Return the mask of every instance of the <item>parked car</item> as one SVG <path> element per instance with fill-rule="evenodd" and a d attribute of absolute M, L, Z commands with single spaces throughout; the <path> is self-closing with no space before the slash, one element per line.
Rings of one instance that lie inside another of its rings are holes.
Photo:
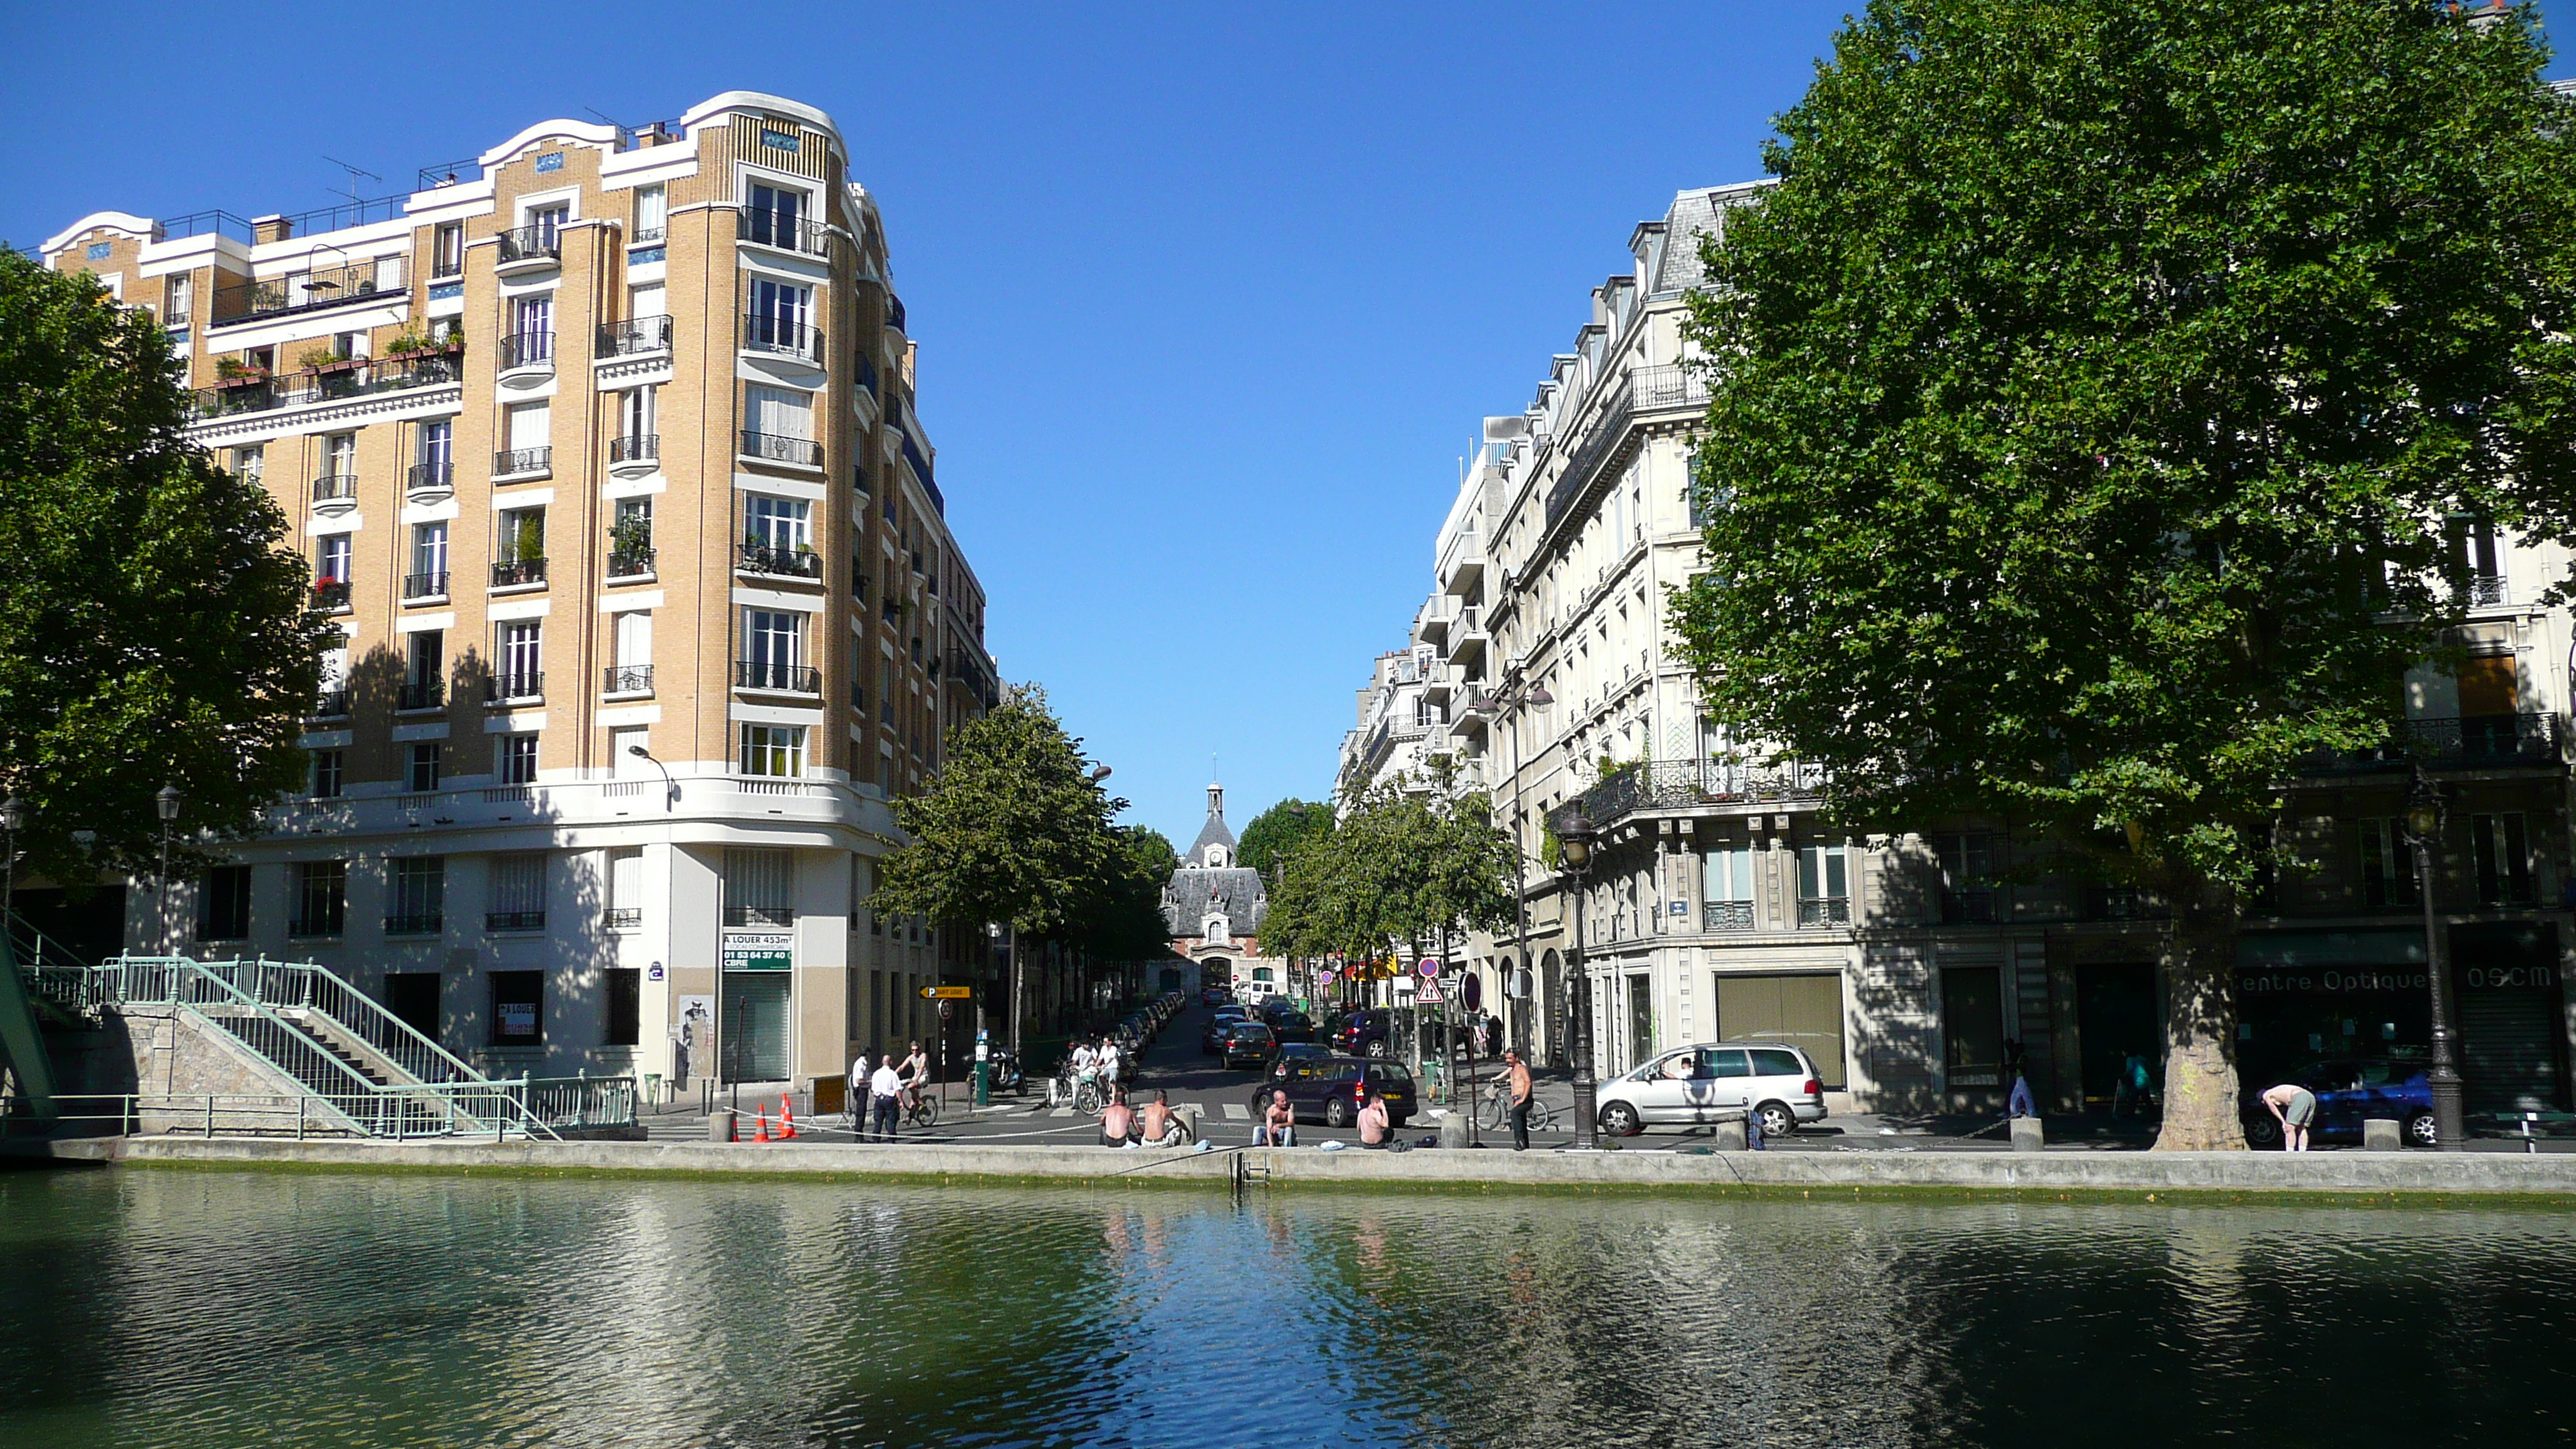
<path fill-rule="evenodd" d="M 1236 1022 L 1227 1028 L 1221 1052 L 1224 1065 L 1229 1068 L 1244 1067 L 1265 1068 L 1277 1046 L 1277 1041 L 1266 1024 L 1245 1020 Z"/>
<path fill-rule="evenodd" d="M 2428 1147 L 2438 1144 L 2427 1063 L 2422 1057 L 2342 1057 L 2308 1062 L 2284 1077 L 2247 1086 L 2239 1109 L 2249 1146 L 2277 1149 L 2282 1142 L 2282 1125 L 2260 1101 L 2261 1092 L 2286 1080 L 2306 1087 L 2318 1097 L 2318 1110 L 2310 1128 L 2312 1139 L 2360 1141 L 2366 1120 L 2383 1119 L 2399 1122 L 2401 1142 Z"/>
<path fill-rule="evenodd" d="M 1227 1030 L 1233 1025 L 1246 1019 L 1241 1008 L 1229 1005 L 1217 1008 L 1203 1032 L 1201 1046 L 1204 1055 L 1218 1055 L 1222 1053 Z"/>
<path fill-rule="evenodd" d="M 1222 1005 L 1231 999 L 1230 992 L 1224 987 L 1211 986 L 1203 989 L 1201 999 L 1203 1005 L 1211 1007 Z"/>
<path fill-rule="evenodd" d="M 1314 1043 L 1317 1039 L 1316 1027 L 1310 1018 L 1293 1009 L 1282 1006 L 1268 1013 L 1265 1020 L 1281 1043 Z"/>
<path fill-rule="evenodd" d="M 1345 1055 L 1383 1057 L 1393 1051 L 1391 1043 L 1393 1020 L 1391 1011 L 1379 1007 L 1351 1012 L 1331 1038 L 1331 1045 Z"/>
<path fill-rule="evenodd" d="M 1418 1110 L 1416 1083 L 1403 1063 L 1335 1056 L 1321 1059 L 1288 1059 L 1295 1063 L 1285 1075 L 1274 1069 L 1252 1096 L 1250 1104 L 1256 1116 L 1273 1091 L 1285 1091 L 1297 1120 L 1319 1120 L 1334 1128 L 1348 1127 L 1356 1118 L 1359 1089 L 1363 1084 L 1386 1098 L 1390 1126 L 1402 1127 Z"/>
<path fill-rule="evenodd" d="M 1304 1043 L 1282 1043 L 1273 1055 L 1266 1071 L 1265 1085 L 1304 1078 L 1326 1068 L 1336 1058 L 1328 1046 L 1308 1042 Z"/>
<path fill-rule="evenodd" d="M 1671 1050 L 1599 1087 L 1600 1130 L 1618 1136 L 1634 1135 L 1650 1127 L 1685 1127 L 1734 1120 L 1748 1113 L 1756 1115 L 1766 1136 L 1787 1136 L 1801 1122 L 1820 1122 L 1828 1116 L 1818 1072 L 1801 1048 L 1776 1042 L 1740 1041 L 1693 1045 Z"/>

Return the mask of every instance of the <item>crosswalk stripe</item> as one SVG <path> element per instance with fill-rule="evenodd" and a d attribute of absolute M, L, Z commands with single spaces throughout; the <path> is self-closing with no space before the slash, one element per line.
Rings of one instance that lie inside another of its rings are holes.
<path fill-rule="evenodd" d="M 1069 1117 L 1074 1115 L 1074 1108 L 1070 1106 L 1061 1106 L 1052 1110 L 1049 1115 L 1056 1118 Z"/>
<path fill-rule="evenodd" d="M 1238 1103 L 1228 1103 L 1223 1106 L 1224 1117 L 1229 1120 L 1249 1120 L 1250 1114 L 1248 1107 Z"/>

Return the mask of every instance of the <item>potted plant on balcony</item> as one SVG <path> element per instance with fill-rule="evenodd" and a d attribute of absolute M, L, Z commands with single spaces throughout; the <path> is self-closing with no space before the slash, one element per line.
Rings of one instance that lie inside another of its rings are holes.
<path fill-rule="evenodd" d="M 231 357 L 220 357 L 214 362 L 218 387 L 247 386 L 266 382 L 270 377 L 267 369 L 249 365 Z"/>
<path fill-rule="evenodd" d="M 342 356 L 330 347 L 316 347 L 305 351 L 297 357 L 299 364 L 306 369 L 318 373 L 334 373 L 350 370 L 370 360 L 362 356 Z"/>
<path fill-rule="evenodd" d="M 409 362 L 438 351 L 440 345 L 426 332 L 405 331 L 394 338 L 387 345 L 387 360 Z"/>

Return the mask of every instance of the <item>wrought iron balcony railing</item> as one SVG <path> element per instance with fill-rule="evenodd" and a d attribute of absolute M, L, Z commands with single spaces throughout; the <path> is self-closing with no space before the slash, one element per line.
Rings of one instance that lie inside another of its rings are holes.
<path fill-rule="evenodd" d="M 2335 774 L 2407 769 L 2419 763 L 2429 768 L 2560 768 L 2566 763 L 2564 728 L 2561 715 L 2537 712 L 2459 717 L 2428 717 L 2405 720 L 2393 728 L 2388 742 L 2377 749 L 2313 756 L 2302 766 L 2302 774 Z"/>
<path fill-rule="evenodd" d="M 403 258 L 395 256 L 291 273 L 275 277 L 222 284 L 213 289 L 211 321 L 228 321 L 246 317 L 332 307 L 382 293 L 399 295 L 405 288 Z"/>
<path fill-rule="evenodd" d="M 614 694 L 649 694 L 653 688 L 654 667 L 650 664 L 608 665 L 603 671 L 603 692 Z"/>
<path fill-rule="evenodd" d="M 737 660 L 736 685 L 742 688 L 812 694 L 820 693 L 819 671 L 811 667 L 766 661 Z"/>
<path fill-rule="evenodd" d="M 430 571 L 405 575 L 403 586 L 403 597 L 405 601 L 442 597 L 448 594 L 451 575 L 445 571 Z"/>
<path fill-rule="evenodd" d="M 737 237 L 741 240 L 815 256 L 827 255 L 831 232 L 819 222 L 754 208 L 737 214 Z"/>
<path fill-rule="evenodd" d="M 517 673 L 494 674 L 486 679 L 486 702 L 543 698 L 543 671 L 522 671 Z"/>
<path fill-rule="evenodd" d="M 625 434 L 612 437 L 610 441 L 610 459 L 611 463 L 654 460 L 658 458 L 658 433 Z"/>
<path fill-rule="evenodd" d="M 1848 925 L 1851 919 L 1850 899 L 1843 896 L 1803 898 L 1799 901 L 1798 924 L 1803 928 L 1839 926 Z"/>
<path fill-rule="evenodd" d="M 795 910 L 790 906 L 730 905 L 724 906 L 724 921 L 727 926 L 789 926 L 795 923 Z"/>
<path fill-rule="evenodd" d="M 1637 763 L 1627 766 L 1579 798 L 1580 809 L 1596 824 L 1605 826 L 1635 811 L 1706 804 L 1767 803 L 1819 799 L 1826 779 L 1819 768 L 1793 763 L 1759 769 L 1718 761 Z"/>
<path fill-rule="evenodd" d="M 299 915 L 291 917 L 288 926 L 288 936 L 301 938 L 332 937 L 343 935 L 345 930 L 345 912 L 335 910 L 326 914 L 309 916 Z"/>
<path fill-rule="evenodd" d="M 500 450 L 495 453 L 492 468 L 493 473 L 497 478 L 521 474 L 542 474 L 550 471 L 551 446 L 532 448 Z"/>
<path fill-rule="evenodd" d="M 318 693 L 315 706 L 308 718 L 333 718 L 348 715 L 350 706 L 350 694 L 346 688 L 326 688 Z"/>
<path fill-rule="evenodd" d="M 822 576 L 822 557 L 811 550 L 775 545 L 747 542 L 739 546 L 737 568 L 744 572 L 819 580 Z"/>
<path fill-rule="evenodd" d="M 1940 902 L 1941 919 L 1944 924 L 1992 924 L 1999 919 L 1998 893 L 1992 888 L 1943 889 Z"/>
<path fill-rule="evenodd" d="M 461 352 L 452 348 L 441 352 L 371 360 L 355 366 L 340 365 L 325 373 L 317 370 L 229 380 L 218 387 L 195 390 L 191 416 L 201 420 L 455 383 L 461 377 Z"/>
<path fill-rule="evenodd" d="M 406 481 L 407 491 L 416 492 L 452 488 L 454 473 L 453 462 L 428 462 L 412 465 L 408 471 Z"/>
<path fill-rule="evenodd" d="M 498 367 L 504 371 L 523 368 L 551 367 L 554 359 L 554 333 L 550 331 L 532 331 L 505 335 L 498 340 Z"/>
<path fill-rule="evenodd" d="M 767 434 L 752 430 L 743 430 L 740 435 L 740 451 L 743 456 L 759 460 L 786 463 L 809 467 L 822 467 L 822 445 L 817 441 Z"/>
<path fill-rule="evenodd" d="M 331 611 L 345 610 L 350 606 L 350 581 L 341 579 L 320 579 L 313 584 L 313 602 L 316 607 Z"/>
<path fill-rule="evenodd" d="M 495 911 L 486 913 L 485 924 L 487 931 L 532 931 L 544 929 L 546 911 L 540 910 Z"/>
<path fill-rule="evenodd" d="M 595 355 L 603 357 L 660 353 L 670 350 L 672 342 L 672 318 L 666 315 L 656 315 L 599 324 Z"/>
<path fill-rule="evenodd" d="M 608 557 L 607 576 L 612 579 L 640 578 L 653 576 L 655 569 L 656 551 L 650 547 L 634 549 L 613 550 Z"/>
<path fill-rule="evenodd" d="M 614 931 L 641 928 L 643 912 L 641 907 L 609 907 L 603 911 L 603 927 Z"/>
<path fill-rule="evenodd" d="M 561 256 L 560 227 L 556 225 L 534 225 L 500 232 L 497 238 L 497 261 L 502 264 L 543 260 L 559 261 Z"/>
<path fill-rule="evenodd" d="M 1748 901 L 1705 901 L 1703 911 L 1703 928 L 1709 931 L 1739 931 L 1752 930 L 1755 924 L 1753 902 Z"/>
<path fill-rule="evenodd" d="M 491 567 L 491 585 L 496 588 L 530 585 L 546 582 L 547 576 L 547 560 L 543 557 L 496 562 Z"/>
<path fill-rule="evenodd" d="M 392 915 L 384 917 L 384 932 L 388 935 L 420 935 L 437 934 L 443 930 L 443 912 L 427 912 Z"/>
<path fill-rule="evenodd" d="M 419 711 L 441 708 L 444 703 L 444 680 L 405 681 L 398 690 L 397 709 L 403 711 Z"/>
<path fill-rule="evenodd" d="M 751 314 L 742 318 L 742 346 L 743 351 L 791 356 L 814 362 L 822 357 L 825 340 L 822 328 L 801 325 L 770 315 Z"/>
<path fill-rule="evenodd" d="M 324 474 L 312 480 L 312 498 L 316 503 L 353 498 L 356 480 L 354 474 Z"/>

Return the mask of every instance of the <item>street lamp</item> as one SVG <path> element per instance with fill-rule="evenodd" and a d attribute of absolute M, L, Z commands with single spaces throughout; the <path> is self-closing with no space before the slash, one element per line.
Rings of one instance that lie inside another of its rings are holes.
<path fill-rule="evenodd" d="M 673 805 L 679 797 L 679 790 L 666 765 L 651 755 L 643 744 L 629 744 L 628 751 L 630 756 L 642 759 L 654 765 L 662 774 L 666 784 L 666 814 L 670 812 Z"/>
<path fill-rule="evenodd" d="M 185 796 L 174 783 L 158 791 L 154 797 L 161 828 L 159 877 L 156 892 L 156 909 L 159 919 L 161 945 L 165 954 L 170 954 L 170 929 L 167 911 L 167 892 L 171 828 L 179 816 Z"/>
<path fill-rule="evenodd" d="M 5 832 L 6 839 L 5 852 L 0 852 L 0 932 L 13 931 L 15 836 L 25 823 L 27 810 L 19 798 L 12 794 L 0 802 L 0 832 Z"/>
<path fill-rule="evenodd" d="M 2434 895 L 2434 848 L 2441 835 L 2447 811 L 2427 772 L 2419 764 L 2414 768 L 2405 817 L 2406 832 L 2414 853 L 2423 913 L 2430 1007 L 2431 1061 L 2429 1074 L 2438 1149 L 2447 1152 L 2463 1150 L 2465 1138 L 2462 1083 L 2454 1059 L 2448 982 L 2440 954 Z"/>
<path fill-rule="evenodd" d="M 1585 973 L 1583 954 L 1584 880 L 1599 830 L 1576 806 L 1562 815 L 1555 826 L 1563 861 L 1573 881 L 1572 901 L 1573 921 L 1569 974 L 1575 990 L 1574 1150 L 1586 1151 L 1595 1149 L 1597 1100 L 1593 1057 L 1591 987 Z"/>

